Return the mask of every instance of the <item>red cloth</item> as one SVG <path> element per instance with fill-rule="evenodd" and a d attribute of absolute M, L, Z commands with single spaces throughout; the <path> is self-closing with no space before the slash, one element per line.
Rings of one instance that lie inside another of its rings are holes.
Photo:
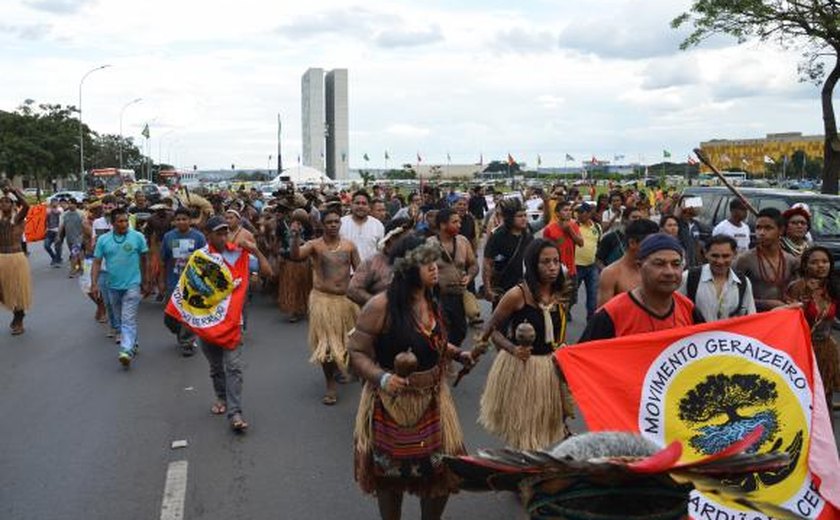
<path fill-rule="evenodd" d="M 26 218 L 24 231 L 27 242 L 36 242 L 44 239 L 46 234 L 46 214 L 48 206 L 46 204 L 30 205 Z"/>
<path fill-rule="evenodd" d="M 576 275 L 575 252 L 575 244 L 570 233 L 566 232 L 557 221 L 554 221 L 546 227 L 543 236 L 545 239 L 553 241 L 557 246 L 560 252 L 561 261 L 566 268 L 569 274 L 573 276 Z M 569 221 L 569 226 L 576 234 L 580 235 L 580 230 L 578 224 L 573 221 Z"/>

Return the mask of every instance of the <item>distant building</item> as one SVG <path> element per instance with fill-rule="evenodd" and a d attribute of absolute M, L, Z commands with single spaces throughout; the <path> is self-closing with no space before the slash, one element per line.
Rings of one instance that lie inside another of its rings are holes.
<path fill-rule="evenodd" d="M 740 169 L 755 174 L 763 175 L 766 170 L 765 157 L 778 164 L 790 161 L 795 152 L 802 151 L 810 158 L 822 158 L 824 151 L 824 137 L 820 135 L 805 136 L 798 132 L 789 133 L 767 134 L 766 138 L 728 140 L 722 139 L 716 139 L 701 143 L 700 148 L 715 166 L 721 170 Z M 709 168 L 701 164 L 701 173 L 711 172 Z"/>
<path fill-rule="evenodd" d="M 349 147 L 349 124 L 348 69 L 335 69 L 326 73 L 320 68 L 309 68 L 302 78 L 302 95 L 301 99 L 303 156 L 302 164 L 326 173 L 332 179 L 346 179 L 348 175 Z"/>
<path fill-rule="evenodd" d="M 320 68 L 309 68 L 302 77 L 301 86 L 302 142 L 302 164 L 316 169 L 321 172 L 325 171 L 325 123 L 324 70 Z"/>

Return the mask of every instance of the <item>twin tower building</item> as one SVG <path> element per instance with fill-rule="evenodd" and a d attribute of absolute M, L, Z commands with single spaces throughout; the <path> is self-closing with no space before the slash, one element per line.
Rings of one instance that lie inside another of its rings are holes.
<path fill-rule="evenodd" d="M 302 77 L 302 164 L 326 173 L 328 177 L 339 180 L 348 178 L 349 150 L 348 98 L 348 69 L 334 69 L 327 72 L 320 68 L 309 68 Z"/>

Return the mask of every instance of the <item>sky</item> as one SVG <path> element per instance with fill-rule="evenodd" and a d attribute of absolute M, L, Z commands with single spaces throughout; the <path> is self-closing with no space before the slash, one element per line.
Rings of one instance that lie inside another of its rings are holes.
<path fill-rule="evenodd" d="M 278 113 L 283 121 L 282 153 L 285 167 L 294 165 L 301 152 L 300 81 L 308 67 L 349 69 L 350 167 L 385 167 L 384 151 L 390 154 L 389 166 L 415 162 L 419 152 L 425 164 L 472 163 L 512 157 L 529 165 L 564 166 L 566 153 L 579 160 L 595 158 L 650 163 L 660 162 L 666 149 L 680 162 L 701 142 L 714 138 L 754 138 L 777 132 L 822 133 L 818 87 L 797 81 L 798 52 L 754 42 L 738 45 L 732 38 L 714 38 L 695 50 L 678 50 L 686 31 L 671 30 L 669 21 L 690 6 L 685 0 L 544 0 L 388 1 L 308 0 L 302 3 L 271 0 L 144 0 L 4 0 L 0 5 L 0 110 L 13 110 L 28 98 L 40 103 L 79 104 L 79 85 L 84 73 L 103 64 L 111 67 L 89 74 L 82 87 L 83 121 L 98 133 L 119 133 L 121 114 L 123 135 L 134 138 L 152 158 L 188 169 L 265 168 L 276 163 Z M 151 136 L 147 146 L 139 132 L 148 122 Z"/>

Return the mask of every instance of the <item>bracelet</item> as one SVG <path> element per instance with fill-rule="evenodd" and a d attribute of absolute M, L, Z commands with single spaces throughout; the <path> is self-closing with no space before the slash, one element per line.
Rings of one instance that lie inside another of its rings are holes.
<path fill-rule="evenodd" d="M 386 387 L 388 383 L 388 382 L 393 375 L 394 374 L 392 374 L 388 372 L 383 372 L 379 379 L 379 388 L 381 389 Z"/>

